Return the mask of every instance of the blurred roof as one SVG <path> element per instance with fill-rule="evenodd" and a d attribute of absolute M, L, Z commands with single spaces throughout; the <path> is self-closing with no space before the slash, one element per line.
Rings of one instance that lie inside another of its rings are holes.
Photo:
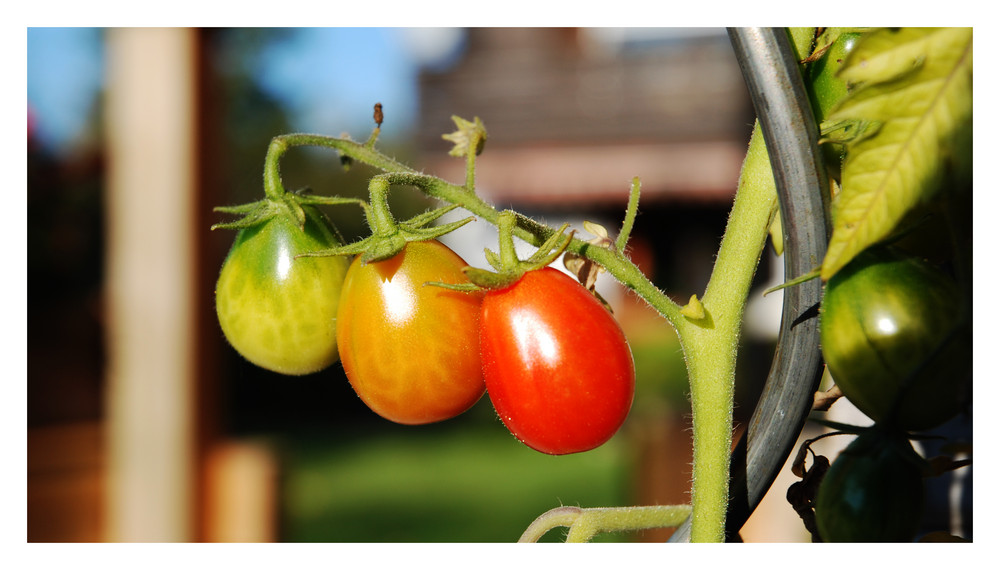
<path fill-rule="evenodd" d="M 485 28 L 468 30 L 465 55 L 451 68 L 442 72 L 421 73 L 420 148 L 427 152 L 420 162 L 427 171 L 450 180 L 464 180 L 464 160 L 447 157 L 448 144 L 439 137 L 453 128 L 451 115 L 482 118 L 490 137 L 477 165 L 477 185 L 490 200 L 524 203 L 625 200 L 632 176 L 642 179 L 644 199 L 731 200 L 753 121 L 752 106 L 726 34 L 685 34 L 675 39 L 611 44 L 594 39 L 598 36 L 576 28 Z"/>

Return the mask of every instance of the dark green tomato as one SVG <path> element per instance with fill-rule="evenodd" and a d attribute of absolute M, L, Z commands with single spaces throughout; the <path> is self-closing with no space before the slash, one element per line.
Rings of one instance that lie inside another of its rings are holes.
<path fill-rule="evenodd" d="M 859 38 L 861 34 L 853 32 L 845 32 L 838 35 L 828 50 L 817 60 L 809 64 L 807 75 L 807 85 L 814 111 L 818 120 L 823 120 L 828 116 L 835 105 L 847 95 L 848 89 L 847 83 L 837 75 L 844 62 Z"/>
<path fill-rule="evenodd" d="M 216 288 L 216 310 L 221 327 L 230 344 L 249 361 L 263 368 L 287 375 L 304 375 L 324 369 L 337 361 L 336 322 L 341 289 L 349 261 L 343 256 L 295 258 L 298 254 L 326 249 L 340 245 L 328 219 L 315 207 L 304 205 L 307 220 L 303 232 L 287 216 L 279 214 L 260 224 L 240 230 L 223 264 Z"/>
<path fill-rule="evenodd" d="M 830 279 L 826 287 L 820 315 L 820 328 L 822 352 L 831 375 L 846 397 L 863 412 L 877 422 L 909 430 L 930 429 L 951 418 L 960 410 L 963 397 L 971 382 L 971 346 L 964 332 L 959 291 L 951 278 L 931 265 L 888 248 L 872 248 L 860 254 Z"/>
<path fill-rule="evenodd" d="M 816 499 L 815 510 L 816 523 L 821 537 L 826 542 L 912 542 L 918 530 L 923 507 L 923 478 L 922 461 L 905 438 L 872 428 L 858 436 L 835 460 L 821 482 Z"/>

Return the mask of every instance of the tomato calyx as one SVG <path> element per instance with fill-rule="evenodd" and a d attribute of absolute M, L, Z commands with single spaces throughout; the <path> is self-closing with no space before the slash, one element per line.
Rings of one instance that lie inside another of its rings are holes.
<path fill-rule="evenodd" d="M 279 215 L 284 216 L 297 227 L 304 231 L 307 217 L 303 205 L 332 205 L 355 204 L 365 207 L 364 201 L 356 198 L 333 197 L 312 195 L 307 187 L 293 192 L 268 193 L 262 200 L 234 206 L 223 206 L 215 207 L 213 211 L 242 216 L 233 221 L 213 224 L 210 229 L 227 229 L 236 230 L 245 229 L 265 222 Z"/>
<path fill-rule="evenodd" d="M 454 114 L 451 118 L 456 125 L 457 130 L 448 134 L 442 135 L 442 138 L 455 144 L 454 148 L 449 151 L 449 155 L 455 157 L 466 157 L 470 155 L 476 156 L 482 153 L 487 139 L 487 133 L 484 125 L 479 117 L 475 117 L 473 121 L 469 121 Z"/>
<path fill-rule="evenodd" d="M 499 236 L 499 253 L 488 249 L 484 251 L 487 261 L 495 271 L 469 266 L 462 269 L 471 283 L 455 284 L 433 282 L 428 284 L 454 290 L 467 291 L 498 290 L 511 286 L 527 273 L 548 266 L 564 253 L 575 232 L 564 233 L 570 224 L 564 224 L 547 239 L 529 258 L 522 260 L 517 257 L 513 239 L 513 231 L 521 215 L 508 209 L 500 213 L 497 224 Z"/>
<path fill-rule="evenodd" d="M 376 230 L 367 237 L 343 246 L 309 253 L 302 255 L 317 257 L 347 255 L 359 255 L 363 264 L 390 259 L 402 251 L 407 243 L 434 240 L 452 231 L 473 220 L 471 217 L 439 226 L 423 227 L 457 207 L 453 205 L 426 212 L 403 222 L 394 222 L 391 230 Z M 369 223 L 373 227 L 371 208 L 365 208 Z"/>
<path fill-rule="evenodd" d="M 390 259 L 402 251 L 407 243 L 434 240 L 461 227 L 475 218 L 470 217 L 443 225 L 426 227 L 430 223 L 458 207 L 454 204 L 425 212 L 403 222 L 397 222 L 392 215 L 387 203 L 389 188 L 394 184 L 422 185 L 426 183 L 426 176 L 394 172 L 373 177 L 369 184 L 370 204 L 361 203 L 368 223 L 372 231 L 370 236 L 340 247 L 304 254 L 310 256 L 359 255 L 362 264 Z"/>

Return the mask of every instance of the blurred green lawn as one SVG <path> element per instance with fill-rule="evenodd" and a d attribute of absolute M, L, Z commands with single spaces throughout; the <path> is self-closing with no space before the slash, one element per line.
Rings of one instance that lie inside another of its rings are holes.
<path fill-rule="evenodd" d="M 283 444 L 282 540 L 288 542 L 514 542 L 539 514 L 562 505 L 589 507 L 626 505 L 631 487 L 628 441 L 622 432 L 602 447 L 585 453 L 554 457 L 537 452 L 516 441 L 493 415 L 493 422 L 467 421 L 451 427 L 398 427 L 344 443 L 345 434 L 294 439 Z M 566 528 L 551 530 L 542 541 L 563 541 Z M 597 537 L 595 541 L 627 541 L 627 536 L 610 534 Z"/>

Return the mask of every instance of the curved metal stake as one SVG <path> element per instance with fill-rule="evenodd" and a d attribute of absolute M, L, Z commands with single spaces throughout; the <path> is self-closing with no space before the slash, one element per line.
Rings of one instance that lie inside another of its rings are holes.
<path fill-rule="evenodd" d="M 824 257 L 828 240 L 828 193 L 824 168 L 818 153 L 818 131 L 790 42 L 785 28 L 729 28 L 729 34 L 761 125 L 776 183 L 784 233 L 785 280 L 801 276 L 818 266 Z M 748 427 L 732 455 L 730 465 L 730 498 L 726 532 L 728 541 L 736 539 L 739 531 L 770 487 L 789 455 L 803 427 L 822 373 L 817 309 L 822 297 L 822 283 L 817 279 L 784 290 L 780 335 L 769 375 Z M 671 542 L 685 542 L 691 537 L 689 519 L 671 535 Z"/>

